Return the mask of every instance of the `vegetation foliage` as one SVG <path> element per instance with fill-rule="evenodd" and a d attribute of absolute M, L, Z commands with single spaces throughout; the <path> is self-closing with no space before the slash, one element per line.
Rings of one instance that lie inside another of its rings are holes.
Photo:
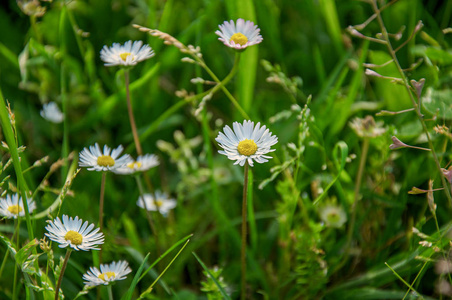
<path fill-rule="evenodd" d="M 452 296 L 451 261 L 451 176 L 452 2 L 436 0 L 293 1 L 289 0 L 166 1 L 158 0 L 9 0 L 0 7 L 0 91 L 1 147 L 0 190 L 2 199 L 15 192 L 34 199 L 37 209 L 20 219 L 0 219 L 0 299 L 53 299 L 66 252 L 44 237 L 46 222 L 64 214 L 99 224 L 99 188 L 105 183 L 102 258 L 97 251 L 73 251 L 61 285 L 60 299 L 103 299 L 238 299 L 241 291 L 240 233 L 244 169 L 217 152 L 222 149 L 214 139 L 224 126 L 247 119 L 265 124 L 278 139 L 271 161 L 250 167 L 247 187 L 248 215 L 246 298 L 251 299 L 440 299 Z M 160 164 L 139 177 L 108 174 L 104 183 L 100 173 L 78 168 L 79 152 L 91 145 L 124 146 L 126 154 L 138 156 L 127 113 L 125 79 L 129 78 L 133 110 L 143 152 L 157 154 Z M 139 40 L 151 46 L 156 55 L 128 69 L 104 66 L 99 54 L 103 46 Z M 259 28 L 264 41 L 238 53 L 217 40 L 218 24 L 240 18 L 253 21 Z M 133 272 L 113 286 L 85 287 L 82 277 L 89 267 L 120 260 L 127 260 Z M 156 211 L 147 213 L 136 204 L 142 190 L 161 190 L 177 200 L 177 206 L 165 216 Z M 65 114 L 63 123 L 51 123 L 39 114 L 44 104 L 54 101 Z M 164 33 L 176 39 L 190 50 L 182 51 Z"/>

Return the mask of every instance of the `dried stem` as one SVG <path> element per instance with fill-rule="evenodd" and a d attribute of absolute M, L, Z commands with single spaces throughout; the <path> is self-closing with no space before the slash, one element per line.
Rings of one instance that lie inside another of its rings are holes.
<path fill-rule="evenodd" d="M 385 25 L 381 16 L 381 10 L 378 8 L 376 0 L 373 0 L 371 3 L 377 17 L 378 22 L 382 31 L 382 35 L 383 39 L 387 42 L 386 45 L 390 54 L 393 59 L 398 71 L 400 75 L 406 90 L 409 96 L 418 118 L 421 123 L 424 132 L 427 138 L 430 149 L 437 168 L 440 173 L 441 174 L 441 167 L 430 136 L 429 132 L 422 115 L 420 109 L 422 108 L 416 102 L 410 88 L 409 82 L 402 69 L 398 60 L 395 52 L 389 39 L 388 33 L 386 29 Z M 445 192 L 448 199 L 451 206 L 452 204 L 452 198 L 445 179 L 444 176 L 440 175 L 442 184 L 445 188 Z"/>
<path fill-rule="evenodd" d="M 143 154 L 139 138 L 137 131 L 136 125 L 133 113 L 132 103 L 131 101 L 129 87 L 129 71 L 125 69 L 124 73 L 125 79 L 126 92 L 126 96 L 128 111 L 129 119 L 131 127 L 135 145 L 137 152 L 139 156 Z"/>
<path fill-rule="evenodd" d="M 60 275 L 58 279 L 57 285 L 55 291 L 55 300 L 58 300 L 59 294 L 59 292 L 63 276 L 71 253 L 71 248 L 68 248 L 65 256 L 61 271 Z"/>

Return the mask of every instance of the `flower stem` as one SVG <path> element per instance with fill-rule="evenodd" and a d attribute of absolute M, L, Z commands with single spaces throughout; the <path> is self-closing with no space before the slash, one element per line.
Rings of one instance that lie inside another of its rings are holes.
<path fill-rule="evenodd" d="M 155 240 L 157 257 L 160 257 L 160 244 L 158 235 L 158 231 L 156 229 L 150 213 L 147 209 L 147 207 L 144 198 L 144 191 L 143 186 L 138 175 L 135 176 L 135 177 L 139 191 L 141 201 L 142 201 L 143 206 L 146 213 L 146 217 L 148 221 L 150 229 L 154 236 Z M 153 204 L 157 207 L 158 207 L 156 203 Z M 153 197 L 155 202 L 155 194 Z"/>
<path fill-rule="evenodd" d="M 113 296 L 112 290 L 112 286 L 110 283 L 107 287 L 109 300 L 113 300 L 114 299 Z"/>
<path fill-rule="evenodd" d="M 102 172 L 101 187 L 100 193 L 99 210 L 99 224 L 100 232 L 103 232 L 103 219 L 104 199 L 105 190 L 106 176 L 106 172 Z M 99 255 L 99 261 L 101 264 L 102 260 L 102 250 L 100 250 Z"/>
<path fill-rule="evenodd" d="M 242 209 L 242 234 L 241 257 L 241 298 L 242 300 L 246 299 L 246 249 L 247 227 L 247 201 L 248 179 L 248 162 L 245 162 L 244 171 L 244 186 L 243 190 Z"/>
<path fill-rule="evenodd" d="M 238 68 L 239 63 L 240 59 L 240 53 L 236 53 L 236 54 L 233 67 L 227 77 L 222 82 L 203 61 L 199 61 L 202 68 L 203 67 L 206 71 L 209 75 L 210 75 L 223 91 L 232 103 L 237 109 L 244 118 L 249 120 L 250 118 L 248 115 L 229 91 L 224 85 L 234 76 Z"/>
<path fill-rule="evenodd" d="M 348 229 L 347 238 L 346 251 L 343 253 L 347 253 L 350 247 L 351 239 L 352 239 L 353 231 L 356 219 L 356 207 L 359 200 L 359 195 L 364 169 L 366 163 L 369 146 L 369 138 L 364 138 L 362 145 L 362 151 L 357 175 L 355 185 L 354 195 L 354 199 L 351 210 L 351 218 Z"/>
<path fill-rule="evenodd" d="M 35 34 L 36 40 L 40 43 L 42 43 L 42 37 L 37 26 L 36 17 L 37 16 L 32 15 L 31 17 L 30 15 L 30 20 L 31 26 Z"/>
<path fill-rule="evenodd" d="M 60 276 L 59 276 L 55 292 L 55 300 L 58 300 L 59 292 L 63 276 L 71 253 L 71 249 L 69 248 L 68 248 L 65 256 L 61 271 Z"/>
<path fill-rule="evenodd" d="M 17 296 L 17 277 L 18 269 L 17 260 L 16 263 L 14 265 L 14 270 L 13 289 L 13 293 L 12 298 L 13 300 L 18 299 Z M 19 249 L 19 229 L 20 219 L 16 219 L 14 220 L 15 226 L 15 231 L 13 235 L 12 242 L 14 239 L 14 234 L 18 233 L 17 234 L 16 238 L 17 238 L 16 244 L 16 248 Z M 6 254 L 8 252 L 7 250 Z"/>
<path fill-rule="evenodd" d="M 139 156 L 143 154 L 139 138 L 137 131 L 134 117 L 133 112 L 132 104 L 130 96 L 129 83 L 129 71 L 125 69 L 124 73 L 125 79 L 126 92 L 126 96 L 128 111 L 129 118 L 133 136 L 136 149 Z"/>

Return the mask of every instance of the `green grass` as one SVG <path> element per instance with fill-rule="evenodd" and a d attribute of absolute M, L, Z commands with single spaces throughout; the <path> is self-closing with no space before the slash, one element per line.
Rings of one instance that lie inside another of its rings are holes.
<path fill-rule="evenodd" d="M 419 118 L 414 112 L 377 116 L 380 110 L 398 111 L 413 108 L 407 88 L 390 80 L 365 74 L 367 67 L 386 77 L 402 77 L 393 61 L 383 68 L 372 67 L 392 59 L 386 45 L 352 36 L 346 27 L 363 23 L 373 14 L 372 6 L 362 1 L 305 0 L 187 1 L 170 0 L 41 1 L 47 12 L 41 18 L 24 15 L 16 1 L 10 0 L 0 8 L 0 87 L 1 153 L 0 190 L 1 195 L 32 192 L 38 209 L 21 220 L 18 231 L 13 218 L 0 220 L 0 299 L 53 299 L 53 291 L 41 292 L 43 285 L 56 286 L 52 256 L 32 243 L 44 237 L 46 221 L 65 214 L 98 224 L 101 174 L 82 168 L 68 187 L 64 183 L 76 172 L 79 151 L 95 143 L 115 148 L 122 143 L 128 154 L 137 157 L 127 114 L 123 69 L 104 66 L 99 54 L 103 46 L 139 39 L 153 47 L 156 55 L 130 69 L 130 91 L 143 150 L 158 155 L 161 165 L 146 172 L 154 189 L 166 192 L 179 203 L 167 216 L 150 212 L 158 234 L 160 249 L 143 210 L 136 205 L 139 193 L 134 177 L 108 174 L 105 196 L 103 262 L 127 260 L 133 272 L 112 287 L 114 298 L 181 299 L 238 299 L 240 292 L 240 240 L 243 169 L 217 152 L 221 149 L 215 139 L 224 126 L 243 121 L 244 111 L 252 120 L 266 125 L 278 138 L 269 162 L 252 166 L 248 191 L 248 212 L 247 292 L 250 299 L 446 299 L 435 287 L 440 280 L 452 284 L 450 275 L 435 273 L 435 265 L 450 254 L 451 201 L 444 191 L 433 192 L 436 214 L 431 214 L 426 194 L 408 195 L 413 186 L 427 191 L 430 178 L 434 188 L 451 187 L 437 167 L 450 167 L 450 93 L 452 84 L 451 5 L 448 1 L 398 0 L 380 13 L 390 35 L 406 27 L 400 40 L 390 37 L 392 48 L 398 48 L 409 38 L 420 19 L 425 26 L 396 54 L 407 81 L 425 79 Z M 224 21 L 239 18 L 252 21 L 260 27 L 264 42 L 242 51 L 236 74 L 205 103 L 204 110 L 196 116 L 202 95 L 187 101 L 175 95 L 181 89 L 198 96 L 215 86 L 189 83 L 195 77 L 216 81 L 203 66 L 181 62 L 188 55 L 131 26 L 136 24 L 166 32 L 186 45 L 200 46 L 203 61 L 221 82 L 232 70 L 236 53 L 219 41 L 215 32 Z M 73 299 L 84 287 L 82 276 L 100 257 L 87 251 L 72 254 L 61 286 L 66 299 Z M 376 137 L 360 137 L 349 124 L 352 120 L 370 115 L 385 132 Z M 65 123 L 53 124 L 39 116 L 43 104 L 54 100 L 66 114 Z M 320 218 L 326 205 L 340 206 L 346 214 L 346 222 L 335 229 Z M 438 161 L 431 152 L 408 148 L 389 150 L 393 134 L 406 144 L 433 149 Z M 375 20 L 359 31 L 368 37 L 380 39 L 381 25 Z M 361 178 L 359 172 L 365 138 L 370 143 Z M 53 242 L 54 265 L 66 253 Z M 14 113 L 15 127 L 11 127 L 6 100 Z M 79 299 L 97 299 L 93 289 Z M 32 165 L 48 154 L 49 160 L 38 167 Z M 190 243 L 172 261 L 190 235 Z M 108 299 L 106 288 L 100 290 L 100 299 Z M 433 243 L 429 248 L 419 244 L 420 240 Z M 70 156 L 66 163 L 51 165 Z M 45 276 L 33 273 L 39 267 Z M 377 1 L 381 6 L 391 1 Z M 152 290 L 145 292 L 158 279 Z"/>

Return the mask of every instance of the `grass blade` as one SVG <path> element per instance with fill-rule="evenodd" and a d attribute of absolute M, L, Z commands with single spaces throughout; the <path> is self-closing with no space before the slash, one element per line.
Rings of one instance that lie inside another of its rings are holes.
<path fill-rule="evenodd" d="M 196 254 L 197 253 L 193 252 L 192 253 L 198 261 L 202 267 L 208 274 L 211 279 L 212 279 L 219 289 L 224 299 L 228 299 L 229 300 L 231 299 L 224 289 L 219 283 L 202 261 Z"/>

